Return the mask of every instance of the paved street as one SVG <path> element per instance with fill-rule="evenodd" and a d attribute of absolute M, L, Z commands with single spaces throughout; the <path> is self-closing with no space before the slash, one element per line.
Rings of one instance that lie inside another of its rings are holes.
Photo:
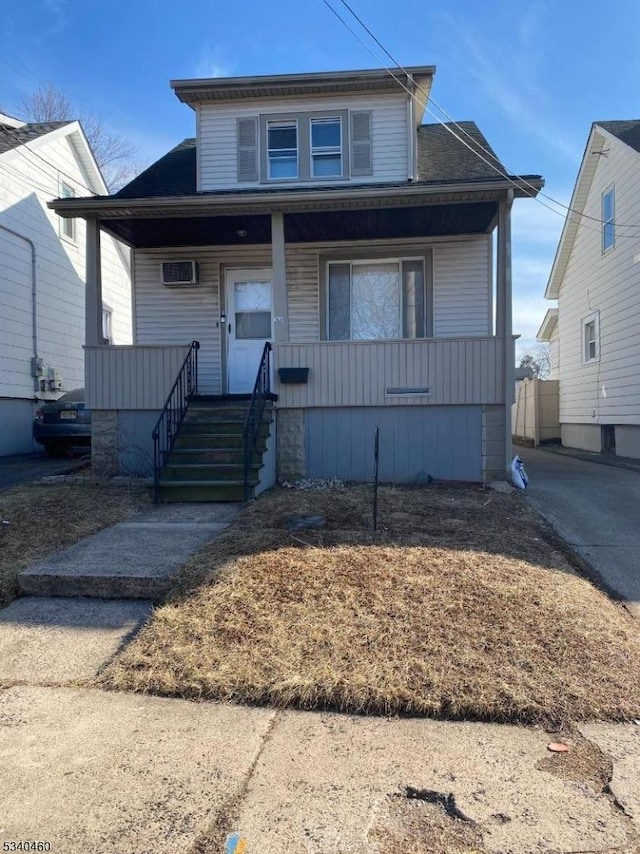
<path fill-rule="evenodd" d="M 527 493 L 529 500 L 571 546 L 590 563 L 608 587 L 630 602 L 630 609 L 640 616 L 640 473 L 565 456 L 538 449 L 521 448 L 517 450 L 524 462 L 530 481 Z"/>

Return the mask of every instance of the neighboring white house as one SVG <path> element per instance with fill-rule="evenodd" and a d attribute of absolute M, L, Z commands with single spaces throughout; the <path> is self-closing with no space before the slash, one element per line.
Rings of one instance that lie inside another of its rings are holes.
<path fill-rule="evenodd" d="M 640 120 L 595 122 L 592 126 L 570 205 L 571 210 L 564 225 L 545 296 L 558 302 L 556 331 L 549 313 L 540 331 L 541 339 L 552 341 L 555 333 L 559 347 L 560 413 L 562 441 L 564 445 L 596 452 L 607 451 L 640 459 Z"/>
<path fill-rule="evenodd" d="M 549 376 L 545 379 L 552 380 L 559 380 L 559 341 L 558 308 L 548 309 L 536 336 L 536 340 L 541 343 L 549 345 Z"/>
<path fill-rule="evenodd" d="M 81 219 L 62 219 L 46 206 L 51 198 L 103 194 L 108 191 L 79 122 L 23 123 L 0 113 L 0 425 L 0 455 L 29 452 L 41 448 L 31 440 L 31 423 L 38 401 L 57 399 L 65 391 L 84 386 L 86 244 L 85 222 Z M 101 247 L 102 272 L 103 336 L 114 344 L 132 343 L 132 323 L 130 251 L 122 244 L 106 234 Z"/>
<path fill-rule="evenodd" d="M 87 316 L 87 396 L 103 437 L 112 430 L 109 452 L 118 444 L 120 466 L 126 470 L 128 445 L 156 471 L 162 495 L 192 500 L 228 500 L 272 484 L 271 448 L 276 448 L 278 477 L 288 479 L 305 476 L 365 481 L 373 476 L 373 431 L 379 426 L 381 479 L 396 482 L 420 482 L 426 475 L 477 482 L 506 476 L 511 461 L 510 408 L 513 397 L 514 345 L 511 320 L 510 220 L 512 203 L 544 185 L 539 175 L 508 175 L 473 121 L 452 126 L 421 124 L 435 68 L 421 65 L 394 76 L 379 70 L 173 81 L 174 92 L 194 113 L 197 138 L 184 141 L 119 192 L 108 198 L 60 199 L 50 204 L 61 216 L 84 217 L 93 242 L 103 231 L 128 242 L 134 249 L 135 348 L 100 347 L 98 315 Z M 87 295 L 95 294 L 100 270 L 88 267 Z M 258 430 L 260 414 L 274 412 Z M 494 289 L 493 238 L 497 243 Z M 98 464 L 101 449 L 94 443 L 94 461 Z M 269 352 L 274 368 L 269 386 Z M 164 406 L 173 385 L 171 405 Z"/>

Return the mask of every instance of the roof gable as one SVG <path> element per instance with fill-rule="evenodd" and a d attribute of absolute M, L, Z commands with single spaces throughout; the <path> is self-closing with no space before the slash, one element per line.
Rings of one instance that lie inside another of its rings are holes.
<path fill-rule="evenodd" d="M 574 188 L 553 263 L 545 294 L 545 299 L 557 299 L 562 281 L 566 271 L 582 216 L 598 163 L 598 156 L 602 151 L 605 141 L 603 134 L 598 131 L 598 126 L 593 124 L 587 142 L 576 182 Z"/>
<path fill-rule="evenodd" d="M 547 310 L 547 311 L 540 327 L 536 335 L 536 340 L 540 342 L 548 342 L 550 341 L 557 326 L 559 313 L 558 307 Z"/>
<path fill-rule="evenodd" d="M 82 183 L 95 194 L 107 194 L 108 189 L 81 125 L 78 121 L 59 121 L 61 122 L 27 123 L 17 127 L 0 122 L 0 163 L 3 157 L 10 159 L 19 153 L 23 145 L 34 153 L 60 137 L 67 138 L 83 175 Z M 46 161 L 46 155 L 39 154 L 42 159 Z M 51 163 L 52 168 L 57 168 Z"/>
<path fill-rule="evenodd" d="M 70 121 L 38 123 L 27 123 L 17 127 L 13 124 L 4 123 L 0 121 L 0 154 L 4 153 L 11 150 L 33 141 L 53 131 L 71 124 Z"/>

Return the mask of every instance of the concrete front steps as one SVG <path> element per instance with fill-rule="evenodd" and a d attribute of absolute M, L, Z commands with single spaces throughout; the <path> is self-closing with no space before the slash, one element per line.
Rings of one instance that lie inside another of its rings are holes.
<path fill-rule="evenodd" d="M 249 409 L 249 395 L 226 397 L 200 397 L 191 401 L 172 450 L 161 472 L 158 489 L 159 500 L 166 502 L 240 502 L 245 500 L 244 467 L 244 444 L 243 431 Z M 264 413 L 250 471 L 248 497 L 252 497 L 257 486 L 273 418 L 272 404 L 268 401 Z"/>

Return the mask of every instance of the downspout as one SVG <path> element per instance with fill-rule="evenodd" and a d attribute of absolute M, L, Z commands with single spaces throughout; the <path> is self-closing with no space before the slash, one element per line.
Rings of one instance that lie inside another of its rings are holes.
<path fill-rule="evenodd" d="M 36 274 L 36 248 L 34 242 L 29 238 L 1 224 L 0 229 L 28 243 L 31 249 L 32 290 L 32 346 L 34 359 L 38 358 L 37 321 L 37 297 Z"/>
<path fill-rule="evenodd" d="M 415 84 L 412 76 L 408 74 L 408 88 L 411 90 L 407 97 L 407 121 L 408 139 L 407 154 L 408 158 L 407 167 L 407 177 L 410 182 L 416 180 L 416 150 L 417 144 L 416 135 L 417 131 L 415 125 L 415 109 L 414 98 Z"/>
<path fill-rule="evenodd" d="M 503 261 L 504 265 L 504 365 L 505 424 L 506 439 L 505 458 L 507 472 L 509 473 L 512 453 L 511 430 L 511 407 L 514 397 L 514 388 L 515 358 L 513 336 L 512 307 L 512 258 L 511 235 L 511 212 L 514 200 L 514 192 L 511 188 L 506 194 L 504 217 L 504 241 L 503 245 L 504 253 Z"/>

